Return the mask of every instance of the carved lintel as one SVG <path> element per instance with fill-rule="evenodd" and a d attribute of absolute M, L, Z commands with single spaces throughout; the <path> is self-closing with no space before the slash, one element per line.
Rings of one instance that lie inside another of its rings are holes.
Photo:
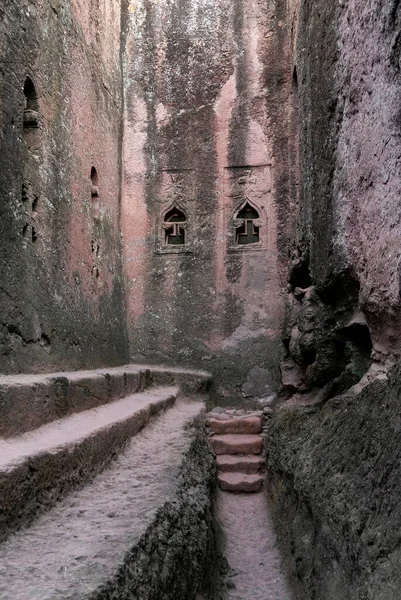
<path fill-rule="evenodd" d="M 188 226 L 188 223 L 184 221 L 182 222 L 167 221 L 162 223 L 162 228 L 164 229 L 168 229 L 174 226 L 174 225 L 178 225 L 181 228 L 185 230 Z"/>

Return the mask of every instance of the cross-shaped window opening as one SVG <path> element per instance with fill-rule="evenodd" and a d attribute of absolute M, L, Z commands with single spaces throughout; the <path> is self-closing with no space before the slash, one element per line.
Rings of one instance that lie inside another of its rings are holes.
<path fill-rule="evenodd" d="M 237 220 L 240 221 L 236 230 L 236 243 L 242 245 L 255 243 L 260 241 L 259 231 L 261 227 L 255 225 L 254 221 L 258 221 L 259 217 L 257 210 L 247 203 L 237 215 Z"/>
<path fill-rule="evenodd" d="M 185 239 L 186 217 L 184 213 L 175 207 L 174 207 L 169 211 L 167 212 L 164 219 L 165 239 L 165 243 L 171 245 L 185 245 Z"/>

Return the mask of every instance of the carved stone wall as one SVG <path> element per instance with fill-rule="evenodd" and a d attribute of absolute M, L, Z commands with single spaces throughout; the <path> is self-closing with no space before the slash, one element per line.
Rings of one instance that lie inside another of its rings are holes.
<path fill-rule="evenodd" d="M 126 103 L 124 133 L 124 173 L 122 218 L 128 297 L 128 317 L 132 358 L 136 360 L 151 360 L 201 366 L 215 373 L 220 402 L 272 396 L 279 386 L 278 364 L 282 351 L 280 337 L 283 314 L 291 198 L 288 147 L 290 73 L 288 63 L 285 1 L 267 5 L 257 0 L 207 0 L 201 4 L 193 0 L 181 0 L 172 4 L 146 0 L 128 2 L 123 20 L 125 24 L 124 72 Z M 164 216 L 174 206 L 186 216 L 185 245 L 165 244 Z M 240 244 L 236 242 L 236 227 L 239 211 L 248 202 L 257 215 L 254 219 L 255 243 Z"/>
<path fill-rule="evenodd" d="M 116 0 L 103 3 L 87 0 L 20 0 L 3 0 L 0 7 L 0 213 L 0 372 L 70 369 L 120 363 L 129 359 L 125 322 L 119 222 L 121 120 L 122 100 L 120 58 L 120 3 Z M 92 196 L 91 167 L 96 167 L 98 175 L 98 195 Z M 32 96 L 32 106 L 27 105 L 26 93 Z M 27 83 L 29 77 L 35 92 Z"/>
<path fill-rule="evenodd" d="M 293 53 L 293 84 L 299 107 L 301 179 L 299 203 L 295 210 L 293 247 L 289 283 L 290 288 L 286 335 L 289 357 L 283 366 L 284 384 L 295 393 L 272 419 L 269 459 L 270 489 L 284 558 L 291 574 L 296 599 L 395 600 L 400 596 L 400 562 L 399 521 L 401 424 L 399 419 L 400 373 L 400 200 L 400 71 L 401 3 L 355 0 L 337 3 L 320 0 L 292 0 L 288 3 Z"/>

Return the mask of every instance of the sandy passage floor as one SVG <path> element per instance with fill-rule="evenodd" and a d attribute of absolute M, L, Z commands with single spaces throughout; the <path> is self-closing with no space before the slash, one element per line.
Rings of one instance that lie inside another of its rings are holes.
<path fill-rule="evenodd" d="M 280 559 L 268 505 L 264 493 L 245 494 L 236 494 L 220 491 L 218 497 L 218 516 L 226 535 L 226 557 L 231 568 L 235 573 L 231 580 L 236 586 L 228 592 L 228 600 L 291 600 L 291 595 L 280 567 Z"/>

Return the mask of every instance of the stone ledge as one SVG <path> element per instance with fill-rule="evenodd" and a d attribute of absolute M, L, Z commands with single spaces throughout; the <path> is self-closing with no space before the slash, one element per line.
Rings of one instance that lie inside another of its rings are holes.
<path fill-rule="evenodd" d="M 216 455 L 227 454 L 260 454 L 263 446 L 263 441 L 260 435 L 225 434 L 225 435 L 214 436 L 210 438 L 210 442 Z"/>
<path fill-rule="evenodd" d="M 260 492 L 263 482 L 263 476 L 256 474 L 232 473 L 218 473 L 217 478 L 219 486 L 222 490 L 234 492 Z"/>
<path fill-rule="evenodd" d="M 249 455 L 241 456 L 235 455 L 218 455 L 216 458 L 217 465 L 219 472 L 240 472 L 246 474 L 254 474 L 258 472 L 264 463 L 263 457 L 258 455 Z"/>
<path fill-rule="evenodd" d="M 9 438 L 33 430 L 45 424 L 78 412 L 84 411 L 96 407 L 144 390 L 152 385 L 166 386 L 177 385 L 184 394 L 206 393 L 211 385 L 212 377 L 208 372 L 148 365 L 132 364 L 108 369 L 40 374 L 24 374 L 0 376 L 0 437 Z"/>
<path fill-rule="evenodd" d="M 203 409 L 203 404 L 178 402 L 176 406 L 155 422 L 150 429 L 136 437 L 122 457 L 109 469 L 82 490 L 76 492 L 28 530 L 16 534 L 10 543 L 0 545 L 0 597 L 33 600 L 51 596 L 53 600 L 76 597 L 82 600 L 100 600 L 126 597 L 126 589 L 135 590 L 135 598 L 160 598 L 171 600 L 179 598 L 212 597 L 205 584 L 214 585 L 214 573 L 218 567 L 219 557 L 216 546 L 213 511 L 215 484 L 215 464 L 202 426 L 196 419 Z"/>
<path fill-rule="evenodd" d="M 13 439 L 0 441 L 0 541 L 15 530 L 30 523 L 37 515 L 49 509 L 67 493 L 91 480 L 117 457 L 133 436 L 149 423 L 151 417 L 173 405 L 178 393 L 178 388 L 155 388 L 97 408 L 68 417 L 58 422 L 45 425 L 37 430 Z"/>

